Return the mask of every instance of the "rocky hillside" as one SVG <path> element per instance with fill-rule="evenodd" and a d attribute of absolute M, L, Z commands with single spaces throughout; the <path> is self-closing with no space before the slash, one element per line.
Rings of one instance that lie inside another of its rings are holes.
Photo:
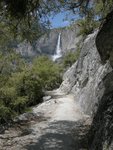
<path fill-rule="evenodd" d="M 51 31 L 48 33 L 47 33 L 40 38 L 36 41 L 35 41 L 33 45 L 32 45 L 29 43 L 25 41 L 23 43 L 19 44 L 17 49 L 15 50 L 18 52 L 23 56 L 26 57 L 33 57 L 40 54 L 53 55 L 55 52 L 57 45 L 58 37 L 61 32 L 61 39 L 60 43 L 62 52 L 62 54 L 66 53 L 67 51 L 74 50 L 77 48 L 77 44 L 80 40 L 81 39 L 80 35 L 78 38 L 78 33 L 79 29 L 77 25 L 71 25 L 73 26 L 62 28 L 49 30 Z"/>
<path fill-rule="evenodd" d="M 113 18 L 113 12 L 106 17 L 107 22 L 104 23 L 100 31 L 96 31 L 92 34 L 89 35 L 85 40 L 82 47 L 79 59 L 78 60 L 64 75 L 64 80 L 60 87 L 61 90 L 66 93 L 73 93 L 75 97 L 75 99 L 81 107 L 81 108 L 86 114 L 90 115 L 93 119 L 92 125 L 88 135 L 89 143 L 89 149 L 92 150 L 112 150 L 113 148 L 113 73 L 112 66 L 113 54 L 112 49 L 113 41 L 112 43 L 113 35 L 113 20 L 110 18 Z"/>

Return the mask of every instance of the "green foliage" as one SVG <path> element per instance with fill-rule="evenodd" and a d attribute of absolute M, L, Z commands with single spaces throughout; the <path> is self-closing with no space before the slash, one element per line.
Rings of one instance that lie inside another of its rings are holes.
<path fill-rule="evenodd" d="M 22 38 L 25 38 L 30 41 L 34 41 L 31 39 L 35 39 L 38 38 L 36 37 L 41 35 L 41 31 L 43 27 L 48 27 L 48 25 L 50 25 L 49 19 L 48 18 L 50 15 L 58 13 L 63 7 L 66 11 L 69 10 L 70 10 L 81 15 L 83 15 L 86 17 L 88 16 L 89 10 L 90 9 L 92 9 L 95 16 L 101 17 L 105 17 L 108 12 L 112 10 L 113 2 L 113 0 L 91 0 L 93 1 L 87 0 L 73 0 L 69 1 L 61 0 L 46 0 L 48 1 L 42 0 L 32 0 L 34 1 L 28 0 L 18 0 L 14 1 L 8 0 L 1 0 L 0 3 L 0 10 L 1 20 L 0 27 L 5 26 L 3 31 L 0 31 L 0 33 L 4 33 L 4 30 L 6 34 L 0 34 L 6 38 L 7 40 L 7 35 L 10 36 L 11 36 L 14 32 L 16 37 L 17 35 L 19 40 L 20 39 L 22 35 Z M 12 30 L 11 34 L 8 33 Z"/>
<path fill-rule="evenodd" d="M 4 12 L 5 15 L 14 19 L 23 19 L 27 18 L 30 19 L 30 18 L 38 16 L 38 18 L 41 18 L 43 14 L 44 16 L 47 15 L 51 11 L 55 10 L 55 11 L 57 10 L 60 3 L 61 2 L 63 2 L 63 0 L 54 0 L 56 1 L 50 0 L 46 0 L 48 1 L 42 0 L 32 0 L 34 1 L 29 0 L 25 1 L 27 0 L 18 0 L 14 1 L 10 0 L 9 1 L 5 0 L 1 0 L 0 3 L 1 12 Z"/>
<path fill-rule="evenodd" d="M 46 27 L 38 22 L 38 20 L 33 18 L 31 21 L 30 25 L 29 25 L 27 20 L 25 18 L 25 20 L 20 22 L 19 24 L 18 21 L 19 20 L 13 20 L 7 19 L 5 18 L 4 20 L 4 17 L 0 23 L 0 35 L 1 33 L 0 42 L 0 51 L 6 51 L 4 52 L 11 50 L 13 48 L 14 48 L 20 43 L 25 40 L 25 39 L 31 43 L 32 43 L 36 40 L 43 34 L 46 32 Z"/>
<path fill-rule="evenodd" d="M 77 21 L 79 22 L 77 22 L 80 28 L 80 31 L 78 35 L 82 35 L 85 36 L 91 33 L 97 28 L 100 26 L 101 22 L 112 9 L 113 4 L 113 0 L 100 0 L 98 2 L 97 0 L 90 2 L 89 0 L 89 5 L 86 7 L 88 8 L 80 7 L 79 11 L 80 15 L 83 18 Z"/>
<path fill-rule="evenodd" d="M 24 112 L 31 106 L 40 103 L 42 100 L 43 95 L 45 90 L 49 90 L 58 87 L 61 82 L 61 68 L 47 57 L 43 56 L 39 57 L 35 59 L 32 65 L 27 64 L 28 66 L 27 68 L 26 65 L 20 57 L 13 53 L 14 54 L 7 55 L 5 56 L 1 54 L 0 57 L 1 66 L 0 79 L 1 82 L 0 87 L 0 122 L 6 122 L 14 117 L 14 116 Z"/>
<path fill-rule="evenodd" d="M 87 8 L 87 11 L 83 12 L 85 11 L 81 10 L 80 14 L 82 17 L 82 19 L 80 19 L 77 21 L 78 27 L 79 25 L 80 30 L 78 34 L 78 36 L 81 35 L 84 36 L 82 37 L 86 36 L 91 33 L 97 28 L 98 28 L 100 24 L 97 14 L 95 12 L 95 7 L 94 6 L 95 2 L 93 2 L 93 4 Z"/>
<path fill-rule="evenodd" d="M 1 123 L 8 122 L 9 118 L 11 118 L 11 109 L 4 106 L 5 105 L 0 104 L 0 121 Z"/>
<path fill-rule="evenodd" d="M 62 61 L 63 64 L 64 69 L 65 68 L 70 67 L 76 62 L 79 56 L 80 52 L 80 48 L 78 47 L 79 48 L 75 51 L 71 51 L 67 53 L 66 54 L 63 59 L 63 63 Z"/>
<path fill-rule="evenodd" d="M 100 1 L 96 1 L 94 4 L 94 7 L 95 15 L 99 15 L 97 16 L 101 19 L 100 20 L 106 17 L 107 14 L 111 11 L 112 11 L 113 4 L 113 0 L 106 0 L 102 1 L 104 0 L 98 0 Z"/>
<path fill-rule="evenodd" d="M 50 24 L 48 17 L 53 14 L 55 14 L 60 11 L 63 6 L 67 11 L 67 9 L 80 14 L 84 16 L 85 18 L 89 16 L 89 12 L 93 11 L 93 16 L 90 16 L 94 20 L 91 22 L 88 20 L 85 21 L 84 24 L 88 23 L 89 28 L 88 26 L 87 28 L 85 24 L 84 31 L 80 31 L 86 34 L 90 33 L 95 26 L 94 17 L 95 16 L 101 19 L 101 18 L 105 17 L 108 12 L 112 10 L 113 0 L 98 0 L 93 1 L 85 0 L 77 0 L 75 3 L 75 0 L 68 1 L 60 0 L 54 0 L 56 1 L 50 0 L 46 0 L 48 1 L 42 0 L 32 0 L 34 1 L 18 0 L 14 1 L 8 0 L 10 1 L 5 0 L 1 0 L 0 3 L 0 16 L 1 14 L 0 23 L 0 31 L 1 35 L 0 42 L 0 49 L 2 49 L 2 51 L 5 44 L 5 49 L 10 47 L 15 41 L 15 44 L 25 39 L 33 43 L 34 41 L 35 40 L 43 34 Z"/>
<path fill-rule="evenodd" d="M 5 36 L 1 39 L 7 39 L 11 42 L 12 37 L 18 41 L 19 40 L 27 39 L 28 41 L 32 42 L 38 38 L 36 37 L 40 37 L 50 25 L 49 19 L 48 19 L 50 14 L 52 14 L 53 10 L 55 13 L 59 11 L 60 9 L 58 1 L 62 1 L 60 0 L 55 1 L 51 0 L 48 0 L 47 2 L 44 0 L 18 0 L 14 1 L 10 0 L 1 0 L 0 3 L 0 29 L 2 29 L 0 32 L 2 36 Z M 11 37 L 11 39 L 9 38 L 7 37 Z M 10 32 L 11 34 L 8 33 Z"/>
<path fill-rule="evenodd" d="M 46 90 L 50 90 L 54 88 L 57 88 L 60 84 L 62 80 L 61 73 L 62 69 L 59 65 L 55 63 L 47 57 L 46 56 L 42 56 L 38 58 L 39 59 L 34 60 L 33 68 L 32 68 L 34 73 L 37 74 L 40 79 L 42 84 L 43 84 L 43 86 Z"/>
<path fill-rule="evenodd" d="M 94 20 L 91 18 L 85 18 L 80 20 L 79 19 L 78 24 L 80 28 L 80 32 L 79 30 L 78 37 L 80 35 L 85 36 L 92 33 L 98 26 L 99 28 L 99 22 L 95 20 Z"/>
<path fill-rule="evenodd" d="M 26 67 L 25 66 L 25 63 L 17 53 L 16 55 L 13 51 L 13 53 L 8 53 L 10 54 L 5 55 L 1 53 L 0 56 L 0 122 L 3 122 L 8 120 L 12 118 L 13 116 L 21 111 L 20 108 L 19 108 L 15 110 L 15 107 L 13 105 L 15 104 L 16 107 L 16 102 L 17 102 L 16 100 L 18 97 L 17 89 L 15 87 L 13 83 L 17 84 L 15 79 L 14 82 L 11 81 L 10 85 L 9 82 L 11 79 L 14 73 L 19 74 L 17 73 L 22 72 L 22 68 Z M 18 102 L 18 106 L 20 105 Z M 17 80 L 19 80 L 18 78 Z"/>
<path fill-rule="evenodd" d="M 6 50 L 10 49 L 10 47 L 12 44 L 14 40 L 14 33 L 12 32 L 11 31 L 10 25 L 6 24 L 8 23 L 4 21 L 1 21 L 0 24 L 0 51 L 8 51 Z"/>

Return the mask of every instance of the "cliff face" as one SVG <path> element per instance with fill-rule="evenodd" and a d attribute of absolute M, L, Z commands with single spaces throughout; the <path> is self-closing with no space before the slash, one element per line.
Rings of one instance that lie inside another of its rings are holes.
<path fill-rule="evenodd" d="M 64 80 L 60 87 L 60 88 L 63 92 L 70 93 L 70 92 L 74 94 L 75 98 L 75 99 L 81 107 L 83 111 L 87 114 L 91 115 L 93 119 L 92 123 L 91 128 L 88 134 L 89 149 L 92 150 L 112 150 L 113 148 L 113 69 L 112 71 L 113 63 L 113 12 L 111 12 L 107 17 L 105 22 L 99 32 L 97 31 L 86 38 L 83 44 L 83 46 L 81 50 L 80 56 L 77 62 L 66 72 L 64 76 Z"/>
<path fill-rule="evenodd" d="M 94 116 L 91 128 L 89 134 L 89 141 L 90 149 L 99 150 L 113 150 L 113 70 L 111 70 L 105 77 L 103 80 L 104 85 L 105 89 L 104 93 L 99 104 L 98 109 Z M 104 23 L 97 36 L 96 41 L 97 48 L 98 50 L 103 64 L 107 64 L 106 63 L 108 60 L 113 68 L 113 10 L 112 12 L 108 14 Z"/>
<path fill-rule="evenodd" d="M 65 52 L 72 50 L 76 50 L 77 46 L 77 43 L 80 42 L 80 41 L 82 37 L 80 36 L 78 36 L 79 28 L 77 25 L 74 25 L 69 28 L 62 29 L 60 32 L 61 32 L 61 48 L 63 53 L 67 53 Z"/>
<path fill-rule="evenodd" d="M 73 25 L 72 27 L 68 27 L 59 29 L 54 29 L 50 30 L 50 32 L 46 34 L 41 37 L 36 41 L 35 41 L 33 45 L 32 45 L 29 43 L 25 41 L 23 43 L 19 44 L 17 49 L 15 50 L 21 54 L 23 55 L 21 56 L 28 57 L 33 57 L 40 54 L 53 55 L 55 52 L 57 46 L 58 38 L 58 37 L 61 32 L 61 39 L 60 43 L 62 54 L 66 53 L 68 51 L 72 50 L 76 50 L 77 46 L 77 44 L 81 39 L 81 37 L 77 35 L 79 30 L 77 26 L 78 25 Z"/>
<path fill-rule="evenodd" d="M 67 93 L 67 92 L 71 92 L 75 95 L 75 99 L 77 100 L 84 112 L 90 115 L 94 113 L 97 110 L 98 104 L 101 99 L 103 95 L 105 90 L 105 86 L 104 85 L 103 80 L 108 73 L 111 72 L 112 69 L 109 63 L 110 62 L 108 62 L 103 65 L 102 65 L 99 53 L 98 52 L 96 47 L 95 40 L 97 33 L 97 32 L 94 33 L 88 36 L 84 42 L 78 61 L 68 70 L 64 76 L 64 81 L 60 87 L 61 90 Z"/>
<path fill-rule="evenodd" d="M 81 38 L 82 37 L 78 36 L 78 33 L 79 29 L 77 25 L 73 25 L 72 27 L 67 27 L 59 29 L 55 29 L 51 30 L 49 34 L 47 35 L 42 36 L 37 42 L 36 48 L 40 50 L 40 52 L 50 54 L 54 54 L 57 44 L 57 40 L 58 40 L 59 33 L 61 33 L 61 41 L 60 41 L 62 53 L 66 53 L 66 52 L 71 50 L 75 50 L 77 46 L 77 44 L 80 40 Z"/>
<path fill-rule="evenodd" d="M 43 35 L 41 38 L 36 41 L 35 51 L 36 50 L 38 51 L 42 54 L 46 54 L 50 55 L 54 54 L 57 44 L 58 37 L 59 33 L 57 30 L 52 30 L 47 34 Z"/>

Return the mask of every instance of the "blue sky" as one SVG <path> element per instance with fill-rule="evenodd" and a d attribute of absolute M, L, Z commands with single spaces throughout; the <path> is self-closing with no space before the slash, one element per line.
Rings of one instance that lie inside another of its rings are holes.
<path fill-rule="evenodd" d="M 51 21 L 52 28 L 64 27 L 69 25 L 71 21 L 72 20 L 76 20 L 80 17 L 76 15 L 67 11 L 68 12 L 61 12 L 54 16 L 55 17 L 50 17 L 50 21 Z"/>

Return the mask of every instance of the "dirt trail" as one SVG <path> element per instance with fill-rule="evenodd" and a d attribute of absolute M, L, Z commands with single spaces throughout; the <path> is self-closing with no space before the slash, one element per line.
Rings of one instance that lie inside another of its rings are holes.
<path fill-rule="evenodd" d="M 82 148 L 87 149 L 86 146 L 86 142 L 82 145 L 80 145 L 80 141 L 82 141 L 85 130 L 84 127 L 88 123 L 89 117 L 83 114 L 80 109 L 79 107 L 74 100 L 73 96 L 71 95 L 66 95 L 58 90 L 50 92 L 46 94 L 53 96 L 50 100 L 43 103 L 33 108 L 33 114 L 39 118 L 41 119 L 31 120 L 28 124 L 28 126 L 24 125 L 26 126 L 21 127 L 21 131 L 18 127 L 8 129 L 4 134 L 0 134 L 0 150 L 76 150 L 82 150 Z M 25 118 L 25 114 L 19 118 Z"/>
<path fill-rule="evenodd" d="M 69 96 L 65 96 L 63 97 L 58 99 L 58 100 L 60 103 L 55 112 L 54 113 L 53 117 L 52 115 L 53 120 L 63 120 L 72 121 L 76 121 L 80 119 L 83 119 L 81 118 L 85 116 L 83 114 L 80 110 L 80 109 L 74 101 L 74 99 L 72 95 L 67 95 Z"/>

